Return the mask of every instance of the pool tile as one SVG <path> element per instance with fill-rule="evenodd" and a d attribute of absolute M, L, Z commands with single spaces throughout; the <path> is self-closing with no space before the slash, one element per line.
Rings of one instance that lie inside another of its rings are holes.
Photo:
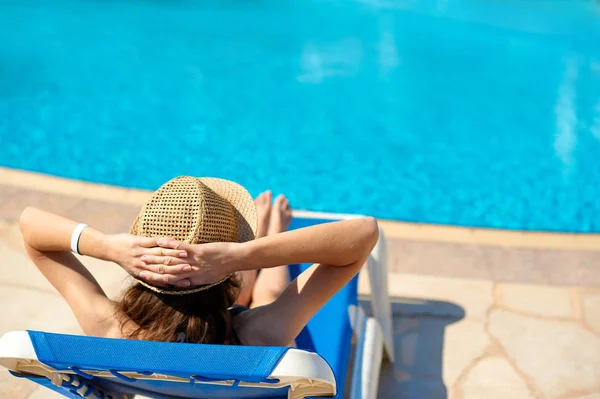
<path fill-rule="evenodd" d="M 536 250 L 536 261 L 534 265 L 548 272 L 548 284 L 563 285 L 600 286 L 600 269 L 598 266 L 600 263 L 600 251 L 566 251 Z"/>
<path fill-rule="evenodd" d="M 395 272 L 434 275 L 452 276 L 485 279 L 489 279 L 490 275 L 486 267 L 486 257 L 485 248 L 480 246 L 433 242 L 392 239 L 388 239 L 388 246 L 390 271 Z"/>
<path fill-rule="evenodd" d="M 58 194 L 78 196 L 84 183 L 78 180 L 61 178 L 60 177 L 14 169 L 0 167 L 0 184 L 10 185 L 15 187 L 28 188 L 35 188 L 42 191 Z"/>
<path fill-rule="evenodd" d="M 565 285 L 600 286 L 600 269 L 596 265 L 600 263 L 600 251 L 545 249 L 494 246 L 429 241 L 417 241 L 393 238 L 388 240 L 389 271 L 394 272 L 427 275 L 492 280 L 500 282 Z"/>
<path fill-rule="evenodd" d="M 21 213 L 28 205 L 59 214 L 64 215 L 71 208 L 78 204 L 81 199 L 71 196 L 58 194 L 54 194 L 41 191 L 12 187 L 6 196 L 6 198 L 0 199 L 0 219 L 13 222 L 18 220 Z"/>
<path fill-rule="evenodd" d="M 536 260 L 536 250 L 527 248 L 493 247 L 487 247 L 487 251 L 486 264 L 491 277 L 495 281 L 510 282 L 543 283 L 547 284 L 550 279 L 549 274 L 552 272 L 547 268 L 537 267 Z"/>
<path fill-rule="evenodd" d="M 501 251 L 493 251 L 489 261 L 488 266 L 492 279 L 503 282 L 518 282 L 538 284 L 600 286 L 600 269 L 596 266 L 600 260 L 600 252 L 592 251 L 574 251 L 506 248 Z"/>

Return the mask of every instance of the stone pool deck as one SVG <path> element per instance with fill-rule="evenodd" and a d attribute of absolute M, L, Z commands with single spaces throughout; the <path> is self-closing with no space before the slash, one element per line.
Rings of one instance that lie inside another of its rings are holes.
<path fill-rule="evenodd" d="M 393 299 L 397 364 L 383 366 L 379 397 L 432 399 L 513 398 L 600 399 L 600 236 L 509 232 L 382 222 L 390 252 L 390 289 Z M 107 232 L 126 232 L 148 192 L 90 184 L 0 168 L 0 334 L 13 330 L 34 329 L 80 334 L 78 326 L 65 303 L 37 271 L 23 252 L 17 220 L 21 210 L 29 204 L 84 221 Z M 62 397 L 27 381 L 16 379 L 0 369 L 0 399 L 46 399 Z M 126 280 L 124 273 L 112 265 L 86 258 L 86 263 L 109 295 L 116 296 Z M 360 290 L 367 307 L 369 289 L 365 275 L 361 275 Z"/>

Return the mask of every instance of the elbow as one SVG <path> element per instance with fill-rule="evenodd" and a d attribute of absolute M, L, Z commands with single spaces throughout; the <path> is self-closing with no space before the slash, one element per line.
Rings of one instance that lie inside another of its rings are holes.
<path fill-rule="evenodd" d="M 369 254 L 377 243 L 379 238 L 379 228 L 377 220 L 373 217 L 365 217 L 363 219 L 364 227 L 364 231 L 366 235 L 366 241 L 369 245 L 368 246 Z"/>

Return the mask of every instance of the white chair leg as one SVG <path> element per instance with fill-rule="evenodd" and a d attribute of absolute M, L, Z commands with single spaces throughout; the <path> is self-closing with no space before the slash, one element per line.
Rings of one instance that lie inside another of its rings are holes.
<path fill-rule="evenodd" d="M 379 324 L 375 318 L 368 318 L 366 322 L 364 337 L 365 342 L 362 363 L 362 397 L 366 399 L 376 399 L 377 397 L 380 375 L 383 353 L 383 336 Z"/>
<path fill-rule="evenodd" d="M 392 312 L 388 284 L 388 265 L 386 240 L 383 232 L 380 228 L 380 237 L 378 242 L 367 261 L 372 295 L 372 303 L 373 313 L 375 317 L 380 324 L 387 354 L 391 362 L 394 362 L 395 358 L 393 335 Z"/>
<path fill-rule="evenodd" d="M 350 399 L 363 399 L 363 380 L 362 369 L 364 353 L 364 345 L 366 322 L 366 316 L 361 306 L 350 306 L 350 320 L 356 339 L 356 343 L 352 377 L 350 393 Z"/>
<path fill-rule="evenodd" d="M 377 397 L 380 373 L 383 354 L 383 336 L 378 321 L 373 317 L 367 318 L 362 309 L 359 305 L 358 307 L 351 307 L 351 320 L 356 339 L 356 347 L 354 360 L 350 395 L 350 399 L 376 399 Z"/>

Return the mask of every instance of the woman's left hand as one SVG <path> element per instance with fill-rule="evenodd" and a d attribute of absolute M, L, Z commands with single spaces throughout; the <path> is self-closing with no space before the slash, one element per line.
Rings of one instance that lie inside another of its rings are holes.
<path fill-rule="evenodd" d="M 157 238 L 149 238 L 126 234 L 108 235 L 105 240 L 107 259 L 118 264 L 128 273 L 142 279 L 151 284 L 159 286 L 172 285 L 183 287 L 189 286 L 190 282 L 183 273 L 189 273 L 192 269 L 186 259 L 188 255 L 185 250 L 177 249 L 170 249 L 162 248 L 157 246 Z M 155 259 L 159 257 L 165 262 L 160 264 L 152 263 L 145 263 L 149 259 Z"/>

